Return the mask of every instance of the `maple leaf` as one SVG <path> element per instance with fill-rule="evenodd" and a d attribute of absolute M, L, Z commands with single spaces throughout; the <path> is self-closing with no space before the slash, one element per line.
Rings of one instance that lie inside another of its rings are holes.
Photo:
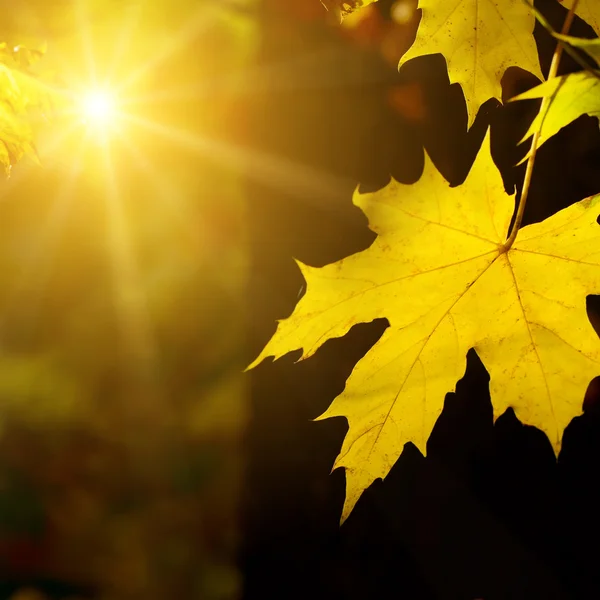
<path fill-rule="evenodd" d="M 575 13 L 592 27 L 599 36 L 600 34 L 600 3 L 596 0 L 579 0 L 576 8 Z M 559 0 L 566 9 L 571 9 L 574 3 L 574 0 Z"/>
<path fill-rule="evenodd" d="M 528 71 L 543 80 L 533 33 L 535 18 L 529 7 L 521 0 L 419 0 L 419 8 L 423 9 L 415 43 L 401 59 L 400 67 L 410 59 L 427 54 L 441 53 L 446 59 L 450 83 L 460 83 L 466 99 L 468 116 L 468 127 L 472 125 L 479 107 L 490 98 L 502 99 L 501 80 L 506 70 L 511 66 L 517 66 Z"/>
<path fill-rule="evenodd" d="M 355 324 L 385 317 L 390 324 L 380 339 L 356 365 L 343 391 L 319 419 L 344 416 L 350 426 L 334 466 L 346 469 L 346 497 L 341 519 L 345 521 L 363 491 L 376 479 L 385 478 L 407 442 L 413 442 L 424 455 L 427 440 L 448 394 L 465 371 L 467 350 L 474 347 L 490 375 L 490 390 L 495 419 L 511 406 L 520 420 L 545 432 L 558 453 L 564 428 L 580 412 L 587 385 L 600 371 L 600 342 L 586 314 L 586 295 L 600 292 L 600 230 L 596 222 L 600 209 L 600 196 L 581 201 L 539 223 L 522 228 L 508 252 L 504 246 L 514 206 L 513 198 L 507 195 L 489 150 L 489 133 L 464 184 L 451 189 L 427 156 L 423 177 L 413 186 L 392 181 L 386 188 L 371 194 L 354 193 L 354 201 L 369 218 L 369 227 L 379 235 L 368 249 L 318 269 L 298 262 L 308 289 L 289 318 L 280 321 L 274 335 L 249 369 L 268 356 L 277 357 L 302 348 L 301 360 L 312 356 L 326 340 L 344 335 Z"/>
<path fill-rule="evenodd" d="M 540 134 L 538 143 L 539 147 L 564 127 L 576 119 L 585 114 L 595 117 L 600 117 L 600 72 L 583 71 L 553 78 L 515 97 L 511 101 L 523 100 L 548 97 L 551 101 L 544 113 L 538 113 L 521 141 L 525 140 L 539 130 Z"/>
<path fill-rule="evenodd" d="M 342 18 L 350 14 L 355 11 L 365 7 L 377 1 L 378 0 L 321 0 L 322 4 L 329 10 L 332 10 Z"/>

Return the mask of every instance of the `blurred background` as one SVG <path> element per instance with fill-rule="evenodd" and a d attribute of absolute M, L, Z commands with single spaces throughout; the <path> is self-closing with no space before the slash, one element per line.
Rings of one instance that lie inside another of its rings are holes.
<path fill-rule="evenodd" d="M 48 46 L 35 69 L 59 89 L 77 93 L 100 87 L 118 93 L 119 109 L 132 116 L 97 126 L 77 122 L 76 115 L 59 113 L 56 123 L 40 130 L 37 146 L 40 165 L 25 157 L 0 184 L 0 507 L 0 597 L 62 597 L 227 599 L 240 597 L 241 579 L 235 562 L 239 538 L 238 516 L 243 456 L 240 445 L 247 414 L 244 368 L 245 285 L 248 259 L 239 147 L 245 126 L 239 98 L 239 79 L 252 60 L 257 35 L 253 2 L 67 0 L 3 2 L 0 38 L 12 45 Z"/>

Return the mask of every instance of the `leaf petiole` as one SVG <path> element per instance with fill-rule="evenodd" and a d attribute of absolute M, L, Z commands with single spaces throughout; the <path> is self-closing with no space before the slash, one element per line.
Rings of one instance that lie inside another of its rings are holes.
<path fill-rule="evenodd" d="M 532 175 L 540 137 L 543 125 L 543 119 L 542 117 L 538 130 L 534 133 L 527 162 L 523 185 L 516 216 L 511 232 L 503 247 L 504 251 L 508 251 L 512 246 L 515 240 L 522 221 L 531 183 Z M 556 77 L 564 46 L 563 42 L 559 41 L 553 55 L 547 79 L 549 80 Z M 574 1 L 566 17 L 560 32 L 563 35 L 567 35 L 573 21 L 579 0 Z M 548 109 L 552 101 L 552 97 L 545 96 L 542 100 L 539 114 L 544 115 Z"/>

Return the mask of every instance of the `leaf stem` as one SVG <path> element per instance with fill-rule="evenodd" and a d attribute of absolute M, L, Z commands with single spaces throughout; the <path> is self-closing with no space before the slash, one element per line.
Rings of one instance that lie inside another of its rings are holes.
<path fill-rule="evenodd" d="M 529 193 L 534 165 L 544 120 L 543 116 L 540 121 L 540 125 L 533 136 L 527 162 L 523 185 L 516 216 L 511 232 L 503 247 L 504 252 L 509 251 L 515 240 L 523 218 L 526 203 Z M 547 79 L 549 80 L 556 77 L 563 49 L 563 45 L 558 43 L 553 55 Z M 567 35 L 573 21 L 578 3 L 578 0 L 574 0 L 572 5 L 566 17 L 560 32 L 563 35 Z M 552 100 L 549 96 L 543 98 L 539 113 L 541 115 L 545 114 Z"/>

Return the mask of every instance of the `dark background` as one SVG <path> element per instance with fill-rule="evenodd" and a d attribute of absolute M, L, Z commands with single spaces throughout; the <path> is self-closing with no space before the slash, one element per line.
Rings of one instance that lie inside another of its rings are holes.
<path fill-rule="evenodd" d="M 445 399 L 444 410 L 431 435 L 426 459 L 409 443 L 385 482 L 377 481 L 364 494 L 345 525 L 338 526 L 344 494 L 344 470 L 328 474 L 347 428 L 343 418 L 312 423 L 341 391 L 348 374 L 386 327 L 385 321 L 355 326 L 345 338 L 328 341 L 312 359 L 296 364 L 297 352 L 272 363 L 267 361 L 251 372 L 251 422 L 246 436 L 249 461 L 245 482 L 240 566 L 245 578 L 245 600 L 387 598 L 468 600 L 600 598 L 600 529 L 597 475 L 600 456 L 600 406 L 595 383 L 588 389 L 583 413 L 568 426 L 558 462 L 545 435 L 534 428 L 523 426 L 510 409 L 493 424 L 487 374 L 473 350 L 469 352 L 466 375 Z M 508 191 L 520 188 L 525 168 L 514 166 L 526 152 L 518 145 L 538 105 L 529 101 L 502 107 L 493 99 L 483 106 L 471 131 L 466 132 L 466 111 L 461 89 L 450 85 L 440 56 L 413 60 L 398 73 L 393 62 L 410 43 L 417 21 L 397 27 L 390 20 L 391 2 L 381 0 L 358 28 L 341 30 L 301 2 L 265 1 L 261 13 L 260 84 L 250 101 L 250 145 L 290 167 L 286 183 L 249 181 L 252 266 L 249 296 L 251 361 L 275 330 L 275 319 L 288 317 L 303 290 L 303 280 L 291 257 L 315 266 L 324 265 L 367 247 L 373 239 L 362 213 L 350 203 L 354 187 L 372 191 L 385 185 L 391 175 L 406 184 L 418 180 L 423 164 L 423 147 L 453 186 L 462 183 L 490 124 L 493 154 Z M 546 144 L 539 152 L 524 224 L 536 222 L 600 189 L 600 136 L 596 119 L 582 117 Z M 503 79 L 505 98 L 534 86 L 536 80 L 515 68 Z M 536 32 L 543 68 L 547 72 L 554 46 L 548 34 L 538 26 Z M 556 1 L 536 2 L 558 30 L 566 12 Z M 572 33 L 593 36 L 590 28 L 577 19 Z M 587 299 L 591 322 L 596 322 L 596 298 Z M 564 57 L 561 72 L 576 70 L 576 64 Z M 390 50 L 390 32 L 400 41 Z"/>

